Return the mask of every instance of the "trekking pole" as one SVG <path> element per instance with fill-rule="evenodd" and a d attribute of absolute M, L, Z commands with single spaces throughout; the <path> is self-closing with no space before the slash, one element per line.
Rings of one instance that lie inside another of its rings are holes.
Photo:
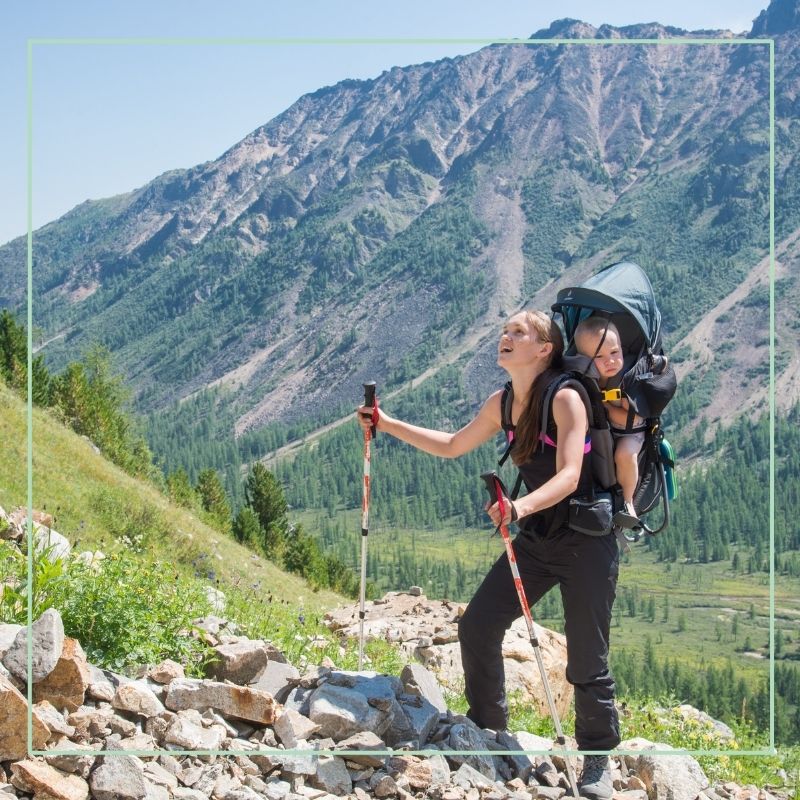
<path fill-rule="evenodd" d="M 370 443 L 372 438 L 376 436 L 376 418 L 373 412 L 373 424 L 370 429 L 364 430 L 363 496 L 362 501 L 361 534 L 361 564 L 359 602 L 359 646 L 358 667 L 359 671 L 363 668 L 365 600 L 367 542 L 369 523 L 370 480 L 370 468 L 371 454 Z M 376 382 L 364 383 L 364 405 L 375 409 L 375 398 Z"/>
<path fill-rule="evenodd" d="M 505 511 L 504 495 L 506 496 L 505 488 L 496 473 L 492 471 L 481 475 L 489 492 L 492 504 L 498 503 L 501 520 L 499 528 L 505 547 L 515 586 L 534 652 L 550 712 L 556 731 L 556 741 L 563 749 L 568 779 L 575 799 L 580 796 L 571 759 L 567 755 L 566 739 L 565 739 L 542 658 L 538 640 L 522 582 L 508 528 L 502 521 Z"/>

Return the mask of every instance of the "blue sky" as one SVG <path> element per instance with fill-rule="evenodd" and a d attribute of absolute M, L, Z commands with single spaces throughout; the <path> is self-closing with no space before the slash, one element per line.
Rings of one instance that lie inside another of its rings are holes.
<path fill-rule="evenodd" d="M 338 44 L 250 46 L 37 45 L 33 53 L 33 228 L 56 218 L 82 201 L 125 192 L 142 185 L 166 170 L 187 167 L 212 159 L 294 102 L 300 95 L 346 78 L 372 78 L 389 68 L 473 51 L 481 45 L 443 42 L 438 44 Z M 514 0 L 406 0 L 395 4 L 350 0 L 227 0 L 140 0 L 136 3 L 93 0 L 5 0 L 0 8 L 0 100 L 4 112 L 0 135 L 0 244 L 26 231 L 26 42 L 28 38 L 187 38 L 191 37 L 326 38 L 425 38 L 448 39 L 527 37 L 559 18 L 574 17 L 598 26 L 656 21 L 690 30 L 727 28 L 736 32 L 747 31 L 767 0 L 674 0 L 669 8 L 660 0 L 560 0 L 559 4 Z"/>

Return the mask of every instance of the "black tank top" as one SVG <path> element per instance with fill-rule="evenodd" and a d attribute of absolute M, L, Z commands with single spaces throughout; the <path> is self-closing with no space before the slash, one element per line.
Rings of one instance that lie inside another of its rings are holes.
<path fill-rule="evenodd" d="M 575 492 L 554 505 L 520 519 L 518 525 L 521 532 L 546 536 L 567 525 L 569 501 L 572 497 L 590 495 L 592 490 L 591 439 L 587 433 L 578 487 Z M 547 417 L 547 430 L 540 433 L 540 443 L 527 461 L 517 467 L 528 493 L 542 486 L 556 474 L 557 428 L 552 412 L 552 398 Z M 510 419 L 510 408 L 507 416 L 504 392 L 501 402 L 502 426 L 509 444 L 512 448 L 515 428 Z M 557 390 L 551 395 L 554 399 Z M 510 390 L 510 381 L 506 388 Z"/>

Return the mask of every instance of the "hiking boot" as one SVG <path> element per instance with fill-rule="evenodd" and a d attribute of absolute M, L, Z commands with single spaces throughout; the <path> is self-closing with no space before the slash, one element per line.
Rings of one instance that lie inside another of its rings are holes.
<path fill-rule="evenodd" d="M 588 798 L 592 800 L 612 800 L 614 790 L 611 777 L 611 768 L 608 756 L 586 755 L 584 759 L 583 771 L 578 782 L 578 788 L 581 797 Z"/>

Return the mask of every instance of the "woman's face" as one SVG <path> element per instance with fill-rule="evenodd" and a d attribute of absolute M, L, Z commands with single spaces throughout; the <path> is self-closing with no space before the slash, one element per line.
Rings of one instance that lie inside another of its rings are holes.
<path fill-rule="evenodd" d="M 546 349 L 545 343 L 539 341 L 536 330 L 530 325 L 526 313 L 522 312 L 509 318 L 503 327 L 498 346 L 498 365 L 504 368 L 515 365 L 530 365 L 537 357 L 541 357 Z"/>

